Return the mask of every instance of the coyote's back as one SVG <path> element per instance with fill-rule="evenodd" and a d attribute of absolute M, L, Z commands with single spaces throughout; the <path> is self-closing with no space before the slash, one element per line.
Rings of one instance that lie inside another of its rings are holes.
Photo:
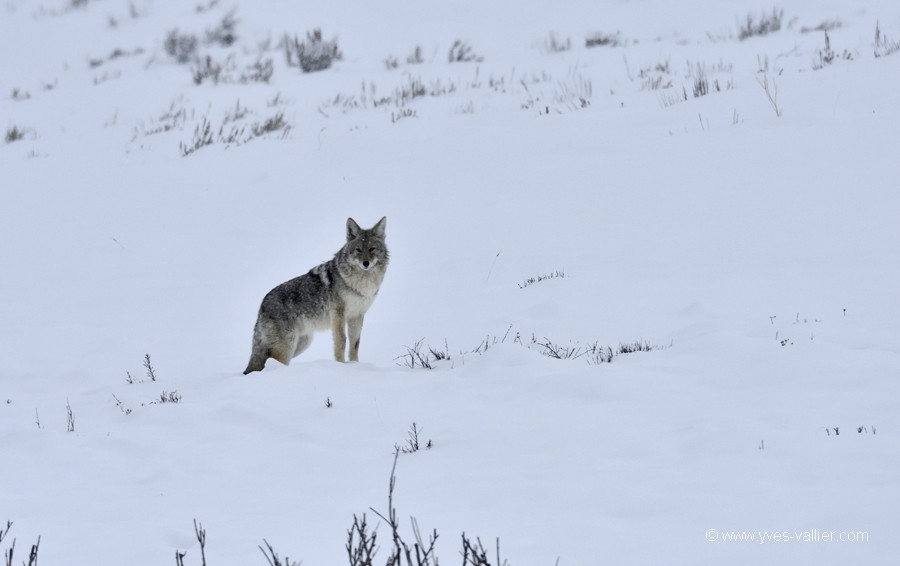
<path fill-rule="evenodd" d="M 307 273 L 279 285 L 266 294 L 261 304 L 254 329 L 251 356 L 244 374 L 262 370 L 268 358 L 273 358 L 285 364 L 308 348 L 314 332 L 331 328 L 334 342 L 334 356 L 337 361 L 344 362 L 347 340 L 350 344 L 349 361 L 357 361 L 362 327 L 365 314 L 373 302 L 383 280 L 389 257 L 385 241 L 386 216 L 370 229 L 364 231 L 351 217 L 347 221 L 347 242 L 332 259 L 313 268 Z"/>

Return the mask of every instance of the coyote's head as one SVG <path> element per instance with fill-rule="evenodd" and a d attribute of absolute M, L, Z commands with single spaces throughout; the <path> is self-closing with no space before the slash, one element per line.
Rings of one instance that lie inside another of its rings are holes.
<path fill-rule="evenodd" d="M 389 256 L 385 241 L 385 235 L 386 217 L 384 217 L 370 229 L 364 230 L 350 217 L 347 221 L 347 242 L 344 248 L 346 257 L 352 266 L 365 271 L 369 271 L 376 268 L 385 269 Z"/>

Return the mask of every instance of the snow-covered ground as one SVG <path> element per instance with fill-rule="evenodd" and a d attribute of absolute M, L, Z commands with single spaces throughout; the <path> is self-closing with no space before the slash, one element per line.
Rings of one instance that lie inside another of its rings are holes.
<path fill-rule="evenodd" d="M 421 428 L 421 451 L 399 454 L 394 502 L 407 540 L 415 516 L 424 535 L 436 529 L 441 564 L 460 563 L 460 533 L 481 538 L 494 560 L 495 539 L 509 565 L 680 564 L 893 564 L 900 553 L 900 355 L 898 143 L 900 72 L 900 8 L 891 0 L 815 3 L 784 0 L 781 30 L 740 40 L 747 18 L 773 17 L 773 6 L 745 1 L 642 1 L 234 2 L 3 0 L 0 9 L 0 304 L 0 521 L 14 521 L 0 551 L 15 543 L 15 564 L 39 537 L 42 565 L 171 564 L 178 550 L 188 565 L 202 563 L 192 520 L 203 522 L 208 565 L 262 564 L 261 540 L 306 566 L 348 564 L 344 547 L 354 514 L 385 512 L 395 445 L 405 446 L 412 422 Z M 329 258 L 342 244 L 347 216 L 369 227 L 385 214 L 392 259 L 382 291 L 366 319 L 359 364 L 336 364 L 326 334 L 288 368 L 271 360 L 265 371 L 243 377 L 258 303 L 270 288 Z M 287 64 L 282 40 L 319 27 L 325 40 L 337 38 L 343 58 L 327 70 L 307 74 Z M 403 363 L 418 340 L 451 358 L 412 370 Z M 185 64 L 167 54 L 166 38 L 174 29 L 199 41 Z M 598 364 L 588 348 L 638 342 L 653 347 Z M 230 12 L 236 22 L 230 47 L 205 40 Z M 481 61 L 448 62 L 454 41 L 462 40 Z M 222 68 L 218 82 L 192 78 L 208 58 Z M 387 525 L 380 523 L 378 564 L 392 547 Z M 186 155 L 207 122 L 212 143 Z M 545 355 L 552 348 L 576 353 L 564 361 Z M 156 382 L 141 365 L 149 353 Z M 406 62 L 419 45 L 422 62 Z M 883 44 L 875 57 L 876 23 Z M 588 49 L 587 37 L 608 43 Z"/>

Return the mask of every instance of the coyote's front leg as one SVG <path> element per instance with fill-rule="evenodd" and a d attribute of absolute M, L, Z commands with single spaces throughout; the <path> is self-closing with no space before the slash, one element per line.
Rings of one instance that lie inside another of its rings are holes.
<path fill-rule="evenodd" d="M 332 329 L 334 345 L 334 356 L 336 361 L 344 363 L 345 359 L 346 336 L 345 329 L 345 318 L 343 309 L 338 308 L 332 316 Z"/>
<path fill-rule="evenodd" d="M 349 361 L 354 362 L 359 362 L 359 355 L 360 338 L 364 319 L 364 315 L 348 319 L 349 349 Z"/>

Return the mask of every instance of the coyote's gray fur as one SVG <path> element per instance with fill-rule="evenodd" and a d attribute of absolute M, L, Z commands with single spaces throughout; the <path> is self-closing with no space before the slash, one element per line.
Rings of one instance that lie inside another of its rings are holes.
<path fill-rule="evenodd" d="M 251 356 L 244 374 L 262 370 L 268 358 L 273 358 L 286 365 L 310 345 L 314 331 L 332 329 L 334 343 L 334 356 L 337 361 L 344 362 L 346 343 L 349 335 L 349 361 L 357 361 L 364 316 L 378 292 L 386 271 L 389 256 L 385 241 L 386 216 L 372 228 L 364 231 L 351 217 L 347 221 L 347 242 L 332 259 L 315 267 L 305 274 L 278 285 L 265 296 L 260 307 L 254 331 Z"/>

